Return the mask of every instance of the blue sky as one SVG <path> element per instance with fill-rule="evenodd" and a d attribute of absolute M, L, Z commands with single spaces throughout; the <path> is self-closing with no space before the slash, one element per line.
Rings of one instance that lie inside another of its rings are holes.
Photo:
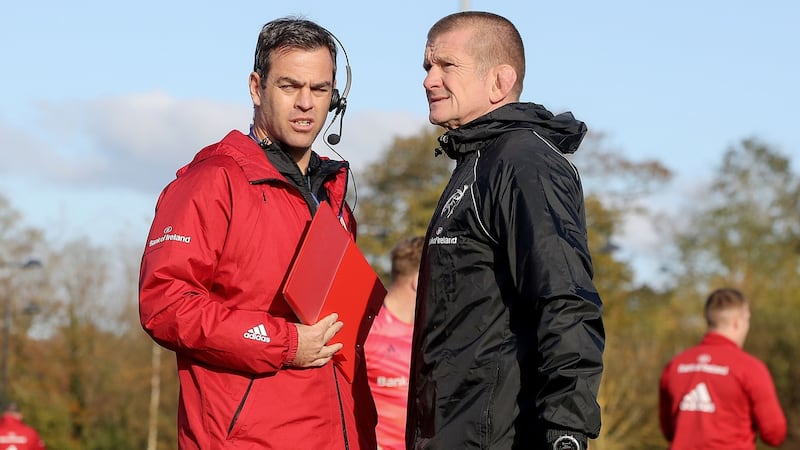
<path fill-rule="evenodd" d="M 0 16 L 0 47 L 3 57 L 0 91 L 0 190 L 22 214 L 25 223 L 44 229 L 49 238 L 56 241 L 78 237 L 144 240 L 158 192 L 199 148 L 218 139 L 232 128 L 247 130 L 251 112 L 247 83 L 257 34 L 264 21 L 295 13 L 319 22 L 340 38 L 349 57 L 353 77 L 342 139 L 336 149 L 358 169 L 379 157 L 394 136 L 417 133 L 428 121 L 423 86 L 422 54 L 427 30 L 439 17 L 466 7 L 503 14 L 517 25 L 525 41 L 528 68 L 522 100 L 540 103 L 557 113 L 569 109 L 593 131 L 605 134 L 607 144 L 633 159 L 657 159 L 679 174 L 668 189 L 677 198 L 710 176 L 726 148 L 748 137 L 758 137 L 789 155 L 800 156 L 796 106 L 800 101 L 800 58 L 798 54 L 800 6 L 793 1 L 607 1 L 545 2 L 526 0 L 409 0 L 401 2 L 315 1 L 273 2 L 140 1 L 123 3 L 92 1 L 64 2 L 49 1 L 8 3 Z M 320 153 L 332 154 L 321 145 Z M 642 231 L 642 247 L 648 239 Z"/>

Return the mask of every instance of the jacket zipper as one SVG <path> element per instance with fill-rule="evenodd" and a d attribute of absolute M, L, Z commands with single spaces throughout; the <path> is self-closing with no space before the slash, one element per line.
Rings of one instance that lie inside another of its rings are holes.
<path fill-rule="evenodd" d="M 336 371 L 335 366 L 331 362 L 332 368 L 332 372 L 334 379 L 336 388 L 337 396 L 339 407 L 340 416 L 344 439 L 345 450 L 349 450 L 349 442 L 347 434 L 346 423 L 339 385 L 338 380 L 336 376 Z"/>
<path fill-rule="evenodd" d="M 238 419 L 239 414 L 240 414 L 249 395 L 249 393 L 252 387 L 254 382 L 254 378 L 251 378 L 249 382 L 248 386 L 233 416 L 230 424 L 228 428 L 228 434 L 230 435 Z"/>

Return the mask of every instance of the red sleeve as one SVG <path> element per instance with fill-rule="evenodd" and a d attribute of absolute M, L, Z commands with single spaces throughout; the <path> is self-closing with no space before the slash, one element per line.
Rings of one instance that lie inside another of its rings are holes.
<path fill-rule="evenodd" d="M 195 167 L 168 186 L 160 196 L 141 265 L 139 292 L 139 309 L 142 326 L 156 342 L 177 353 L 213 366 L 254 374 L 272 373 L 280 369 L 293 358 L 297 347 L 296 327 L 282 318 L 274 317 L 263 311 L 232 308 L 211 293 L 214 273 L 225 244 L 231 213 L 231 183 L 244 182 L 230 178 L 241 175 L 240 171 L 210 165 L 203 168 Z M 261 341 L 240 338 L 249 328 L 263 325 L 271 345 L 264 345 Z M 164 241 L 166 235 L 172 236 Z"/>
<path fill-rule="evenodd" d="M 660 427 L 663 435 L 667 441 L 672 442 L 674 435 L 674 424 L 672 410 L 672 399 L 669 390 L 668 381 L 671 364 L 668 364 L 664 369 L 661 376 L 659 387 L 659 415 Z"/>
<path fill-rule="evenodd" d="M 787 422 L 777 396 L 773 381 L 767 367 L 763 362 L 756 360 L 753 365 L 752 376 L 748 378 L 745 387 L 753 407 L 753 412 L 756 429 L 763 441 L 770 446 L 776 447 L 782 444 L 786 437 L 787 431 Z"/>

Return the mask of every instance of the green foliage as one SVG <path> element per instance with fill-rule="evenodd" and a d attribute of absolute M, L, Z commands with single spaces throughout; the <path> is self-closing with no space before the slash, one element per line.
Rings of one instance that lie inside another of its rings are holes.
<path fill-rule="evenodd" d="M 12 254 L 18 262 L 35 249 L 42 264 L 34 270 L 24 270 L 6 261 L 1 261 L 0 296 L 11 296 L 13 325 L 9 334 L 9 397 L 20 405 L 25 421 L 37 429 L 49 448 L 67 450 L 146 449 L 151 371 L 151 341 L 138 324 L 137 291 L 139 248 L 109 249 L 95 246 L 85 240 L 70 242 L 60 248 L 47 248 L 39 231 L 21 228 L 15 222 L 20 218 L 0 195 L 0 254 Z M 162 367 L 162 400 L 158 425 L 159 449 L 176 449 L 175 417 L 177 406 L 177 379 L 173 364 L 165 363 Z M 35 303 L 36 308 L 24 308 L 27 302 Z M 174 358 L 165 351 L 164 360 Z"/>
<path fill-rule="evenodd" d="M 442 133 L 439 129 L 427 127 L 417 136 L 395 138 L 382 157 L 367 167 L 364 175 L 365 185 L 360 193 L 356 211 L 359 227 L 358 245 L 385 281 L 389 268 L 386 257 L 391 249 L 399 240 L 412 235 L 424 235 L 430 218 L 448 179 L 453 166 L 452 161 L 445 156 L 434 157 L 434 149 L 438 147 L 437 137 Z"/>

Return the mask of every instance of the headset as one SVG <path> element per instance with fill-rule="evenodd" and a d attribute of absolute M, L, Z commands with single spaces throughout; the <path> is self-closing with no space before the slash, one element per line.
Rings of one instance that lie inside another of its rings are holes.
<path fill-rule="evenodd" d="M 336 36 L 329 32 L 330 36 L 336 41 L 341 49 L 345 59 L 346 79 L 345 87 L 341 96 L 338 89 L 333 89 L 333 92 L 329 109 L 330 112 L 336 110 L 336 114 L 344 113 L 347 105 L 347 98 L 351 85 L 351 69 L 348 56 L 340 40 Z"/>
<path fill-rule="evenodd" d="M 341 113 L 338 134 L 333 133 L 327 136 L 327 142 L 332 145 L 336 145 L 340 142 L 342 130 L 342 124 L 347 105 L 347 98 L 351 85 L 352 78 L 348 55 L 341 41 L 330 31 L 326 30 L 335 41 L 341 49 L 345 59 L 346 79 L 346 84 L 340 96 L 339 89 L 333 89 L 329 111 L 331 112 L 335 111 L 331 123 L 328 127 L 329 128 Z"/>

